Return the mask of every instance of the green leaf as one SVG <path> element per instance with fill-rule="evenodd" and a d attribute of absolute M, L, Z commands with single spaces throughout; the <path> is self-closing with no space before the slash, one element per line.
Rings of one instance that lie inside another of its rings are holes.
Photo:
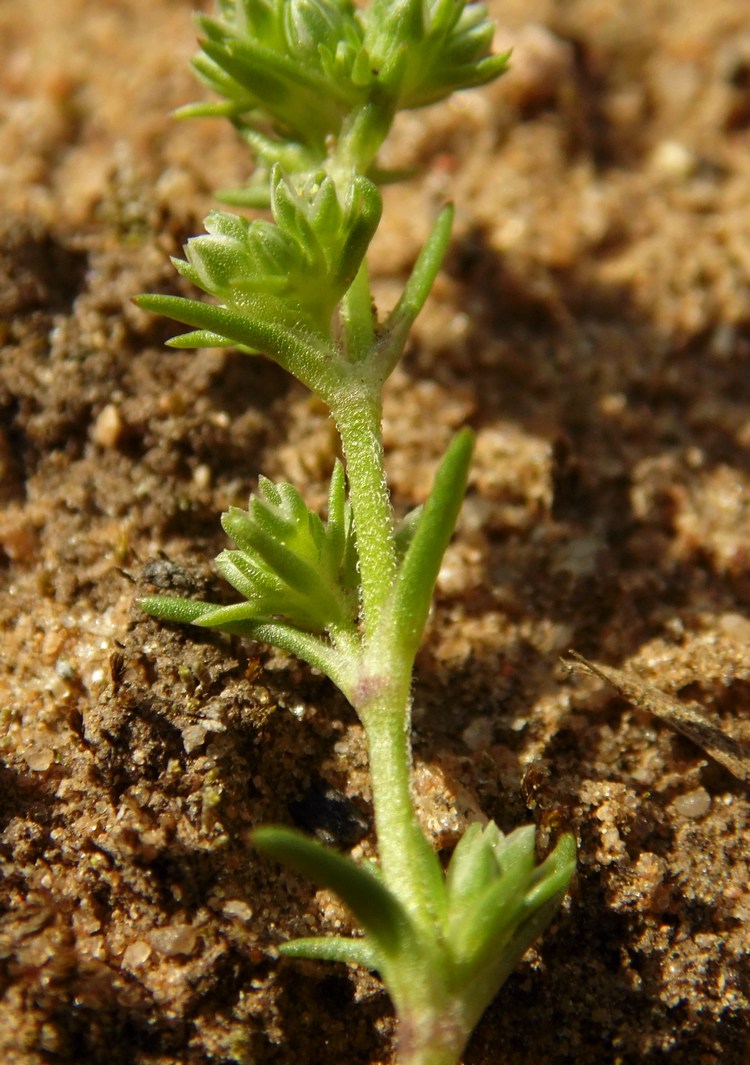
<path fill-rule="evenodd" d="M 555 915 L 566 892 L 575 869 L 576 847 L 572 836 L 564 835 L 553 852 L 535 872 L 545 869 L 537 888 L 527 894 L 522 913 L 510 935 L 506 928 L 503 943 L 493 938 L 495 931 L 490 920 L 485 930 L 485 943 L 483 948 L 475 954 L 471 966 L 464 969 L 460 978 L 468 1023 L 473 1027 L 526 951 L 544 930 Z"/>
<path fill-rule="evenodd" d="M 566 833 L 560 839 L 555 849 L 533 873 L 534 888 L 527 894 L 527 906 L 535 908 L 544 906 L 550 901 L 560 896 L 560 892 L 564 893 L 575 870 L 576 862 L 576 846 L 574 837 L 570 833 Z"/>
<path fill-rule="evenodd" d="M 424 512 L 400 567 L 388 607 L 381 622 L 388 639 L 404 649 L 404 655 L 415 655 L 419 646 L 444 552 L 452 536 L 465 489 L 474 441 L 473 433 L 468 428 L 460 431 L 453 439 L 437 471 L 432 491 L 425 505 Z"/>
<path fill-rule="evenodd" d="M 338 641 L 345 646 L 345 650 L 339 650 L 317 636 L 266 616 L 258 615 L 253 604 L 247 602 L 228 606 L 160 595 L 140 597 L 136 603 L 146 612 L 160 620 L 182 624 L 191 624 L 249 638 L 284 650 L 324 673 L 341 689 L 351 681 L 350 673 L 357 647 L 348 646 L 343 636 L 339 635 Z"/>
<path fill-rule="evenodd" d="M 147 597 L 141 602 L 145 610 L 168 621 L 185 622 L 270 643 L 289 651 L 321 670 L 340 687 L 348 686 L 361 649 L 356 623 L 359 607 L 353 522 L 346 497 L 343 465 L 335 464 L 329 497 L 329 520 L 325 525 L 317 514 L 310 510 L 294 486 L 260 477 L 257 495 L 251 498 L 248 511 L 232 506 L 222 517 L 222 525 L 239 549 L 222 551 L 216 559 L 217 568 L 246 601 L 225 606 L 163 596 Z"/>
<path fill-rule="evenodd" d="M 166 345 L 173 348 L 192 349 L 218 347 L 235 347 L 242 349 L 244 353 L 251 354 L 257 353 L 246 347 L 218 334 L 205 330 L 196 330 L 191 332 L 174 337 L 167 341 Z"/>
<path fill-rule="evenodd" d="M 345 473 L 343 465 L 340 460 L 336 458 L 329 488 L 327 510 L 326 535 L 328 541 L 331 558 L 338 560 L 339 567 L 344 558 L 347 538 L 351 535 L 351 521 L 347 514 Z"/>
<path fill-rule="evenodd" d="M 268 597 L 283 595 L 286 591 L 284 583 L 275 573 L 257 564 L 245 551 L 224 550 L 215 559 L 217 568 L 225 579 L 248 600 L 264 601 Z M 264 612 L 273 614 L 273 610 Z"/>
<path fill-rule="evenodd" d="M 374 69 L 388 70 L 388 85 L 396 97 L 398 109 L 422 107 L 444 98 L 455 91 L 486 83 L 504 72 L 507 66 L 507 56 L 492 56 L 491 49 L 494 28 L 484 3 L 467 3 L 463 0 L 375 0 L 364 12 L 365 26 L 364 44 Z M 400 68 L 393 62 L 396 55 L 403 57 Z"/>
<path fill-rule="evenodd" d="M 284 366 L 289 362 L 308 363 L 326 356 L 327 352 L 318 352 L 308 340 L 304 341 L 274 324 L 277 318 L 271 307 L 265 308 L 259 300 L 257 314 L 252 315 L 182 297 L 153 294 L 144 294 L 134 298 L 134 302 L 143 310 L 164 315 L 191 326 L 268 355 Z"/>
<path fill-rule="evenodd" d="M 246 511 L 233 507 L 222 516 L 222 526 L 240 550 L 222 553 L 216 561 L 223 574 L 253 605 L 253 614 L 283 617 L 296 627 L 313 632 L 328 631 L 337 637 L 343 632 L 354 633 L 354 625 L 358 611 L 357 576 L 352 564 L 354 530 L 346 498 L 343 466 L 338 462 L 334 468 L 329 496 L 329 518 L 326 524 L 307 507 L 298 490 L 286 483 L 274 484 L 265 478 L 260 478 L 257 492 Z"/>
<path fill-rule="evenodd" d="M 479 823 L 473 823 L 468 827 L 456 846 L 447 869 L 446 877 L 449 911 L 454 918 L 463 916 L 475 898 L 500 875 L 501 869 L 496 857 L 494 844 L 499 832 L 493 821 L 484 827 Z"/>
<path fill-rule="evenodd" d="M 370 971 L 377 970 L 380 964 L 377 951 L 366 938 L 356 938 L 332 936 L 299 938 L 280 945 L 278 949 L 281 954 L 291 957 L 338 962 L 357 965 Z"/>
<path fill-rule="evenodd" d="M 295 45 L 296 50 L 308 55 L 313 61 L 319 61 L 321 49 L 327 49 L 331 52 L 335 52 L 341 44 L 347 44 L 352 48 L 361 45 L 361 30 L 356 17 L 356 10 L 353 3 L 336 0 L 289 0 L 285 5 L 287 20 L 287 39 Z"/>
<path fill-rule="evenodd" d="M 376 315 L 369 280 L 366 261 L 363 261 L 351 285 L 344 296 L 339 311 L 339 315 L 343 327 L 345 352 L 349 363 L 360 364 L 373 358 L 373 353 L 377 351 L 376 336 Z"/>
<path fill-rule="evenodd" d="M 474 902 L 465 919 L 452 929 L 451 944 L 457 959 L 468 979 L 472 972 L 478 972 L 489 966 L 507 973 L 550 920 L 566 891 L 575 867 L 575 844 L 571 835 L 563 836 L 555 849 L 540 867 L 534 867 L 534 842 L 532 830 L 515 856 L 515 860 Z M 505 962 L 498 967 L 498 961 L 505 957 Z"/>
<path fill-rule="evenodd" d="M 380 952 L 387 957 L 392 957 L 404 951 L 414 939 L 415 935 L 408 914 L 392 893 L 365 867 L 360 867 L 349 858 L 292 830 L 280 827 L 265 827 L 254 830 L 252 837 L 253 843 L 258 849 L 312 880 L 320 886 L 334 891 L 350 910 Z"/>
<path fill-rule="evenodd" d="M 468 971 L 481 965 L 485 951 L 500 951 L 505 940 L 515 931 L 515 927 L 526 914 L 526 896 L 531 886 L 531 875 L 534 868 L 534 828 L 524 836 L 525 851 L 523 855 L 517 853 L 515 862 L 485 882 L 484 888 L 470 897 L 470 905 L 461 906 L 456 911 L 451 906 L 450 941 L 457 961 Z"/>
<path fill-rule="evenodd" d="M 347 187 L 344 204 L 345 226 L 341 226 L 342 240 L 336 260 L 333 264 L 335 282 L 342 296 L 353 283 L 380 222 L 382 211 L 382 197 L 374 183 L 362 176 L 355 176 Z"/>
<path fill-rule="evenodd" d="M 221 303 L 221 307 L 175 296 L 142 295 L 136 301 L 140 307 L 170 316 L 225 343 L 232 341 L 269 356 L 315 391 L 330 392 L 344 359 L 332 330 L 333 313 L 358 272 L 381 215 L 382 201 L 376 186 L 357 174 L 338 188 L 331 177 L 318 173 L 297 190 L 275 165 L 270 180 L 274 224 L 264 219 L 248 220 L 228 212 L 212 211 L 205 220 L 206 234 L 190 239 L 185 246 L 185 259 L 172 259 L 178 272 Z M 191 334 L 176 341 L 192 346 L 195 341 Z"/>
<path fill-rule="evenodd" d="M 446 254 L 450 240 L 454 214 L 452 205 L 448 204 L 442 208 L 426 242 L 421 250 L 408 281 L 398 302 L 384 324 L 382 340 L 379 345 L 379 357 L 384 364 L 384 376 L 388 376 L 401 356 L 411 328 L 428 297 Z"/>
<path fill-rule="evenodd" d="M 309 172 L 325 162 L 327 139 L 337 137 L 347 112 L 364 98 L 364 87 L 352 77 L 353 71 L 368 60 L 361 58 L 362 31 L 355 5 L 334 0 L 288 0 L 260 5 L 238 1 L 222 8 L 217 19 L 203 17 L 198 20 L 205 37 L 192 65 L 201 81 L 226 100 L 237 127 L 256 130 L 262 137 L 271 132 L 270 143 L 277 140 L 282 148 L 290 139 L 304 145 L 312 161 L 304 168 Z M 269 146 L 264 157 L 269 164 L 277 160 Z M 209 114 L 205 106 L 197 105 L 191 113 Z"/>
<path fill-rule="evenodd" d="M 136 601 L 138 606 L 150 615 L 165 621 L 180 623 L 198 623 L 201 618 L 217 609 L 217 605 L 178 597 L 158 595 L 140 597 Z"/>

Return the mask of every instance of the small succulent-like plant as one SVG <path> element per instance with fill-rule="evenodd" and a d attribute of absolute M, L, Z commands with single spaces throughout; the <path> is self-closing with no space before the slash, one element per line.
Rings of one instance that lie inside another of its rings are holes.
<path fill-rule="evenodd" d="M 342 690 L 363 723 L 368 744 L 379 861 L 362 865 L 285 827 L 258 828 L 254 837 L 257 848 L 339 894 L 361 926 L 362 936 L 298 939 L 279 948 L 288 955 L 351 962 L 379 972 L 398 1012 L 400 1065 L 455 1065 L 478 1019 L 520 957 L 547 924 L 567 889 L 576 862 L 573 838 L 565 834 L 542 864 L 536 864 L 533 826 L 504 835 L 494 824 L 469 826 L 444 871 L 416 816 L 411 787 L 410 717 L 412 672 L 443 555 L 451 538 L 465 488 L 474 439 L 468 428 L 457 433 L 440 464 L 427 502 L 397 526 L 386 487 L 381 428 L 382 392 L 437 275 L 449 242 L 453 211 L 447 205 L 441 212 L 394 309 L 381 321 L 373 306 L 365 257 L 383 210 L 379 185 L 395 177 L 378 166 L 377 155 L 398 111 L 432 104 L 453 92 L 489 81 L 505 71 L 507 56 L 490 54 L 493 28 L 483 4 L 451 0 L 376 0 L 359 8 L 347 0 L 220 0 L 218 17 L 198 19 L 204 35 L 194 69 L 221 100 L 184 109 L 186 115 L 227 115 L 255 153 L 257 165 L 248 187 L 226 195 L 235 204 L 271 207 L 272 221 L 215 211 L 206 219 L 206 233 L 189 241 L 175 267 L 214 301 L 157 295 L 139 296 L 140 307 L 172 317 L 192 330 L 170 341 L 176 347 L 230 346 L 275 360 L 323 400 L 336 420 L 344 456 L 332 476 L 325 522 L 308 508 L 295 487 L 262 479 L 246 510 L 231 508 L 222 523 L 235 548 L 221 552 L 216 566 L 243 599 L 229 606 L 164 596 L 147 596 L 140 604 L 155 617 L 239 634 L 286 649 L 325 673 Z"/>

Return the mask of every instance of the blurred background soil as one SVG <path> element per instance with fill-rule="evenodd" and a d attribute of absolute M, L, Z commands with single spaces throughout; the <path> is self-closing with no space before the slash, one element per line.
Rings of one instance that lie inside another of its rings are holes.
<path fill-rule="evenodd" d="M 637 674 L 682 702 L 697 701 L 718 729 L 740 741 L 750 733 L 750 21 L 738 0 L 513 0 L 491 3 L 500 47 L 514 45 L 513 71 L 495 85 L 400 120 L 388 156 L 421 175 L 386 194 L 385 220 L 371 256 L 379 306 L 392 305 L 441 202 L 454 198 L 458 212 L 451 254 L 387 394 L 385 437 L 395 505 L 402 511 L 424 499 L 436 461 L 454 429 L 468 422 L 478 431 L 477 457 L 457 536 L 447 555 L 414 689 L 417 793 L 425 823 L 447 855 L 467 820 L 493 816 L 504 829 L 535 820 L 544 847 L 565 827 L 578 834 L 581 864 L 570 900 L 482 1020 L 465 1065 L 740 1064 L 750 1060 L 750 827 L 747 786 L 694 744 L 593 678 L 569 674 L 559 661 L 568 649 Z M 244 504 L 259 472 L 292 481 L 321 506 L 337 445 L 327 414 L 275 366 L 230 353 L 165 351 L 163 341 L 178 330 L 128 302 L 139 291 L 186 292 L 167 260 L 200 226 L 216 188 L 243 182 L 247 155 L 221 123 L 172 122 L 169 110 L 200 95 L 186 64 L 196 44 L 190 0 L 0 1 L 0 616 L 0 1058 L 9 1065 L 161 1065 L 213 1063 L 331 1065 L 392 1062 L 392 1022 L 387 999 L 373 977 L 338 967 L 277 960 L 273 946 L 288 937 L 347 925 L 347 916 L 326 896 L 254 854 L 247 842 L 253 824 L 284 820 L 361 853 L 372 849 L 363 735 L 349 707 L 323 678 L 265 646 L 159 625 L 138 613 L 134 596 L 154 589 L 229 598 L 210 561 L 224 544 L 217 515 L 230 504 Z"/>

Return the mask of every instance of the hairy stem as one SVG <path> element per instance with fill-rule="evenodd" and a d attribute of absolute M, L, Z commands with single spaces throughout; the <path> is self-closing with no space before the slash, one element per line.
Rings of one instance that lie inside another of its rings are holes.
<path fill-rule="evenodd" d="M 362 653 L 351 683 L 344 690 L 366 729 L 380 862 L 385 881 L 420 923 L 431 925 L 436 918 L 434 897 L 442 898 L 442 882 L 435 896 L 435 878 L 443 879 L 436 856 L 420 828 L 413 804 L 411 766 L 411 676 L 414 655 L 386 632 L 379 625 L 394 585 L 397 569 L 393 519 L 383 462 L 381 385 L 350 387 L 345 402 L 336 401 L 331 406 L 342 439 L 357 541 L 362 611 Z"/>
<path fill-rule="evenodd" d="M 404 900 L 413 892 L 414 868 L 413 864 L 414 838 L 417 833 L 422 837 L 415 812 L 411 787 L 410 697 L 408 687 L 402 683 L 399 691 L 388 685 L 383 696 L 370 699 L 367 706 L 355 707 L 365 723 L 380 862 L 387 884 Z M 377 679 L 365 683 L 378 684 Z"/>
<path fill-rule="evenodd" d="M 344 397 L 337 397 L 330 405 L 342 440 L 357 544 L 364 641 L 374 631 L 396 574 L 396 559 L 393 518 L 384 468 L 381 422 L 382 404 L 379 386 L 375 388 L 349 389 Z"/>
<path fill-rule="evenodd" d="M 443 922 L 445 897 L 442 871 L 435 852 L 421 829 L 416 813 L 412 789 L 412 773 L 410 693 L 410 662 L 399 662 L 396 653 L 378 669 L 370 668 L 362 677 L 355 695 L 354 705 L 365 727 L 366 732 L 380 865 L 386 885 L 407 908 L 413 920 L 427 932 L 425 943 L 434 939 L 436 928 Z"/>
<path fill-rule="evenodd" d="M 344 123 L 339 140 L 329 164 L 329 173 L 345 175 L 353 170 L 366 174 L 376 157 L 378 152 L 390 130 L 395 114 L 395 98 L 377 84 L 372 88 L 370 98 L 348 116 Z"/>

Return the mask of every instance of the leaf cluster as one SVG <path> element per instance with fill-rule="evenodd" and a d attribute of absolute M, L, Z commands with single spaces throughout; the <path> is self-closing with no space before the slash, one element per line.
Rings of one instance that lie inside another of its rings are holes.
<path fill-rule="evenodd" d="M 432 881 L 431 912 L 439 915 L 432 935 L 427 935 L 414 916 L 383 882 L 375 866 L 358 866 L 353 860 L 289 829 L 277 827 L 260 828 L 253 833 L 256 847 L 337 894 L 344 901 L 365 932 L 362 938 L 328 937 L 299 939 L 280 946 L 282 953 L 299 957 L 344 961 L 379 970 L 396 1004 L 414 1003 L 420 984 L 430 1002 L 460 1000 L 465 1028 L 468 1033 L 527 949 L 547 924 L 565 894 L 575 867 L 576 850 L 573 837 L 565 834 L 541 864 L 536 864 L 534 826 L 522 827 L 506 836 L 492 823 L 471 825 L 457 845 L 444 878 Z"/>
<path fill-rule="evenodd" d="M 185 247 L 185 259 L 173 258 L 174 267 L 187 279 L 222 303 L 219 308 L 178 297 L 143 295 L 135 301 L 146 309 L 164 313 L 199 329 L 172 339 L 171 347 L 238 346 L 248 352 L 262 351 L 287 366 L 281 338 L 286 335 L 304 349 L 316 341 L 324 345 L 333 342 L 333 312 L 355 277 L 380 219 L 382 206 L 379 190 L 366 178 L 354 174 L 341 194 L 332 178 L 320 173 L 297 190 L 276 166 L 270 184 L 274 223 L 264 219 L 250 220 L 228 212 L 214 211 L 206 218 L 206 234 L 190 239 Z"/>
<path fill-rule="evenodd" d="M 246 601 L 227 605 L 160 595 L 142 597 L 139 605 L 154 617 L 273 642 L 325 672 L 348 695 L 350 683 L 368 652 L 377 655 L 385 644 L 398 646 L 399 654 L 411 663 L 419 644 L 443 553 L 452 533 L 466 483 L 474 436 L 467 428 L 457 434 L 443 458 L 426 504 L 408 515 L 395 532 L 398 567 L 381 621 L 374 633 L 364 634 L 358 628 L 360 605 L 356 538 L 342 463 L 336 462 L 330 483 L 326 522 L 307 506 L 294 486 L 260 477 L 257 493 L 251 497 L 247 510 L 233 507 L 222 515 L 222 526 L 237 548 L 222 551 L 216 560 L 218 570 Z"/>
<path fill-rule="evenodd" d="M 289 173 L 313 172 L 329 160 L 331 140 L 346 138 L 349 115 L 374 103 L 387 119 L 370 129 L 378 142 L 367 146 L 367 166 L 373 160 L 390 120 L 397 111 L 432 104 L 456 91 L 489 82 L 505 70 L 508 55 L 491 55 L 493 29 L 484 4 L 455 0 L 377 0 L 361 11 L 349 0 L 221 0 L 218 18 L 200 17 L 199 24 L 204 36 L 193 66 L 199 78 L 223 100 L 217 103 L 191 105 L 180 112 L 186 116 L 229 116 L 255 153 L 262 166 L 248 190 L 227 198 L 258 206 L 265 202 L 265 173 L 277 162 Z"/>
<path fill-rule="evenodd" d="M 202 627 L 227 629 L 252 635 L 258 623 L 277 619 L 309 633 L 353 631 L 358 611 L 356 553 L 350 508 L 346 500 L 344 467 L 337 461 L 330 484 L 327 523 L 308 508 L 297 489 L 287 483 L 275 484 L 261 476 L 257 492 L 251 497 L 247 511 L 234 506 L 222 515 L 222 526 L 237 548 L 222 551 L 216 560 L 217 568 L 225 578 L 246 600 L 236 605 L 200 604 L 205 608 L 197 620 Z M 159 596 L 141 602 L 153 612 Z"/>

